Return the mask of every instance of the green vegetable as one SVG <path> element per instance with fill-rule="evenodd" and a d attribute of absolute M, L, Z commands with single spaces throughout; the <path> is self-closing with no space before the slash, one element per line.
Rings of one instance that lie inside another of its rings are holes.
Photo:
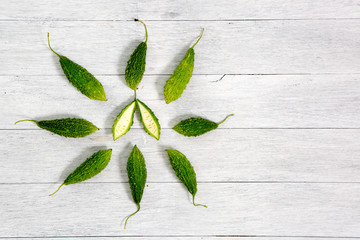
<path fill-rule="evenodd" d="M 60 55 L 51 48 L 50 43 L 49 36 L 48 32 L 48 43 L 50 50 L 58 56 L 60 64 L 67 78 L 73 86 L 77 88 L 80 92 L 88 97 L 88 98 L 96 100 L 105 101 L 107 100 L 102 84 L 90 73 L 86 69 L 67 58 L 67 57 Z"/>
<path fill-rule="evenodd" d="M 202 29 L 201 35 L 195 44 L 190 48 L 188 50 L 186 54 L 174 72 L 167 81 L 164 87 L 164 92 L 165 102 L 168 104 L 177 99 L 181 96 L 187 85 L 192 75 L 194 64 L 194 59 L 195 53 L 194 49 L 193 49 L 200 40 L 203 34 L 204 29 Z"/>
<path fill-rule="evenodd" d="M 61 119 L 47 120 L 38 121 L 29 119 L 21 120 L 14 123 L 16 124 L 25 121 L 31 121 L 36 123 L 38 127 L 39 127 L 46 130 L 61 136 L 67 137 L 76 138 L 84 137 L 93 133 L 98 130 L 99 130 L 95 125 L 88 121 L 84 119 L 76 118 L 65 118 Z"/>
<path fill-rule="evenodd" d="M 55 192 L 49 195 L 50 196 L 54 195 L 57 191 L 58 192 L 63 185 L 68 185 L 78 183 L 84 181 L 93 177 L 101 172 L 108 164 L 110 160 L 112 152 L 112 149 L 108 149 L 106 150 L 101 150 L 95 153 L 84 162 L 69 175 Z"/>
<path fill-rule="evenodd" d="M 130 129 L 133 123 L 133 119 L 136 108 L 136 101 L 134 100 L 122 110 L 115 120 L 112 128 L 113 138 L 114 141 L 127 133 Z"/>
<path fill-rule="evenodd" d="M 199 117 L 195 118 L 191 118 L 184 120 L 180 121 L 178 124 L 173 127 L 173 130 L 185 136 L 189 137 L 193 137 L 201 135 L 215 129 L 221 124 L 229 117 L 235 115 L 233 114 L 229 114 L 225 119 L 218 123 L 205 119 Z"/>
<path fill-rule="evenodd" d="M 144 25 L 145 29 L 146 37 L 145 41 L 140 43 L 134 51 L 130 57 L 128 61 L 127 66 L 125 70 L 125 78 L 126 82 L 131 89 L 136 90 L 138 85 L 141 81 L 143 77 L 143 75 L 145 71 L 146 59 L 147 43 L 148 35 L 146 25 L 141 21 L 137 19 L 134 20 L 140 22 Z"/>
<path fill-rule="evenodd" d="M 158 140 L 159 140 L 160 136 L 160 132 L 161 130 L 160 125 L 157 118 L 154 114 L 151 109 L 138 99 L 136 100 L 138 108 L 138 109 L 140 113 L 141 122 L 143 123 L 143 126 L 146 132 L 153 137 Z"/>
<path fill-rule="evenodd" d="M 167 151 L 169 158 L 170 163 L 175 172 L 176 175 L 186 187 L 193 197 L 193 205 L 196 206 L 202 206 L 207 208 L 207 206 L 205 205 L 199 204 L 195 204 L 195 196 L 197 192 L 197 185 L 196 174 L 193 167 L 185 155 L 178 151 L 176 150 L 169 149 L 165 150 Z"/>
<path fill-rule="evenodd" d="M 124 229 L 126 228 L 126 225 L 129 218 L 137 213 L 140 209 L 140 204 L 146 182 L 147 174 L 146 166 L 144 158 L 141 152 L 135 144 L 132 151 L 129 156 L 127 164 L 127 168 L 129 183 L 132 195 L 134 201 L 137 206 L 137 210 L 126 218 Z"/>

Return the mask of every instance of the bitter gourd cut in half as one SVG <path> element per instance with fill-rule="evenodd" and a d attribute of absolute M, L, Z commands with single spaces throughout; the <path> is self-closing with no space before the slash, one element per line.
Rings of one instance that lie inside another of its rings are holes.
<path fill-rule="evenodd" d="M 112 129 L 113 139 L 114 141 L 127 133 L 130 129 L 133 123 L 133 119 L 136 108 L 136 101 L 134 100 L 122 110 L 115 120 Z"/>
<path fill-rule="evenodd" d="M 129 218 L 137 213 L 140 209 L 140 204 L 145 186 L 146 183 L 147 173 L 145 161 L 143 155 L 136 145 L 135 144 L 132 151 L 129 156 L 127 164 L 127 170 L 129 182 L 130 187 L 132 195 L 134 201 L 137 206 L 137 210 L 126 218 L 124 229 L 126 228 L 126 225 Z"/>
<path fill-rule="evenodd" d="M 165 102 L 168 104 L 177 99 L 181 96 L 192 76 L 193 69 L 194 67 L 194 63 L 195 53 L 194 48 L 196 45 L 200 40 L 203 34 L 204 28 L 203 28 L 200 36 L 195 44 L 190 48 L 189 48 L 187 52 L 180 63 L 177 67 L 174 72 L 167 81 L 164 87 L 164 94 Z"/>
<path fill-rule="evenodd" d="M 29 119 L 21 120 L 16 122 L 15 124 L 25 121 L 31 121 L 36 123 L 38 127 L 39 127 L 46 130 L 61 136 L 73 138 L 77 138 L 84 137 L 93 133 L 98 130 L 100 129 L 90 122 L 84 119 L 78 118 L 62 118 L 64 119 L 44 120 L 38 121 Z"/>
<path fill-rule="evenodd" d="M 63 185 L 68 185 L 78 183 L 84 181 L 93 177 L 98 174 L 104 169 L 105 169 L 111 159 L 112 149 L 109 149 L 105 150 L 101 150 L 95 153 L 85 161 L 70 174 L 59 187 L 55 192 L 49 195 L 50 196 L 54 195 L 57 191 L 58 192 Z"/>
<path fill-rule="evenodd" d="M 217 128 L 221 124 L 226 121 L 227 118 L 234 115 L 235 114 L 230 114 L 224 119 L 220 122 L 218 123 L 199 117 L 195 117 L 180 121 L 178 124 L 173 127 L 173 131 L 174 130 L 180 134 L 181 134 L 188 137 L 195 137 L 206 133 Z"/>
<path fill-rule="evenodd" d="M 137 19 L 134 20 L 140 22 L 144 25 L 145 29 L 146 37 L 145 41 L 140 43 L 134 51 L 130 57 L 128 61 L 127 66 L 125 70 L 125 79 L 127 84 L 131 89 L 136 90 L 143 77 L 143 75 L 145 71 L 146 60 L 147 44 L 148 35 L 146 25 L 141 21 Z"/>
<path fill-rule="evenodd" d="M 170 149 L 166 149 L 166 150 L 168 154 L 170 163 L 176 175 L 179 179 L 186 187 L 190 193 L 193 197 L 193 205 L 196 206 L 202 206 L 207 208 L 207 206 L 205 205 L 199 204 L 195 204 L 195 196 L 197 192 L 197 185 L 196 174 L 194 169 L 190 162 L 186 157 L 186 156 L 179 151 L 177 150 Z"/>
<path fill-rule="evenodd" d="M 143 125 L 145 131 L 150 135 L 159 141 L 161 128 L 158 120 L 151 109 L 141 101 L 138 99 L 136 100 L 137 104 L 137 107 L 140 114 L 140 118 Z"/>
<path fill-rule="evenodd" d="M 105 92 L 101 83 L 90 73 L 83 67 L 72 61 L 66 57 L 59 54 L 52 49 L 50 43 L 49 36 L 48 32 L 48 43 L 50 50 L 54 53 L 59 57 L 59 61 L 65 75 L 72 85 L 77 88 L 80 92 L 86 96 L 91 99 L 103 101 L 107 101 L 106 97 Z"/>

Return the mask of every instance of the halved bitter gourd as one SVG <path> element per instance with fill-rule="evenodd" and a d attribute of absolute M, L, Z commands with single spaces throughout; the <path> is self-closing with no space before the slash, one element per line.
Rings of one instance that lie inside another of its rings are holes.
<path fill-rule="evenodd" d="M 159 141 L 161 128 L 159 122 L 157 118 L 149 107 L 142 102 L 138 99 L 136 99 L 137 105 L 140 115 L 141 121 L 143 125 L 145 131 L 150 135 Z"/>
<path fill-rule="evenodd" d="M 115 120 L 112 128 L 113 138 L 114 141 L 127 133 L 130 129 L 133 123 L 133 119 L 136 108 L 136 101 L 134 100 L 122 110 Z"/>

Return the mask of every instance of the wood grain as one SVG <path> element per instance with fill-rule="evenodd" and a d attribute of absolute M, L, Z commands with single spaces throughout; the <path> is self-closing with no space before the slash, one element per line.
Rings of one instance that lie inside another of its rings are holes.
<path fill-rule="evenodd" d="M 145 189 L 141 204 L 142 210 L 128 221 L 127 230 L 123 230 L 123 222 L 125 217 L 137 208 L 131 200 L 128 186 L 124 183 L 109 183 L 107 184 L 81 184 L 66 186 L 52 197 L 46 195 L 57 187 L 53 184 L 9 185 L 0 185 L 0 200 L 5 208 L 1 208 L 1 219 L 0 232 L 3 237 L 70 236 L 138 236 L 157 235 L 174 236 L 179 235 L 196 236 L 203 235 L 212 236 L 243 235 L 288 236 L 334 236 L 355 237 L 360 235 L 360 208 L 358 202 L 360 195 L 360 184 L 258 184 L 202 183 L 198 185 L 197 202 L 206 203 L 210 208 L 195 207 L 191 204 L 190 197 L 185 188 L 179 183 L 159 183 L 149 184 Z"/>
<path fill-rule="evenodd" d="M 200 34 L 201 26 L 205 28 L 204 36 L 195 49 L 196 55 L 194 74 L 281 74 L 288 73 L 292 74 L 305 73 L 359 73 L 358 62 L 360 55 L 360 43 L 357 39 L 360 28 L 359 20 L 352 20 L 275 21 L 263 22 L 238 22 L 234 21 L 216 22 L 148 22 L 149 37 L 147 57 L 146 74 L 171 74 L 185 54 L 187 50 Z M 60 75 L 61 71 L 58 62 L 58 57 L 48 49 L 46 35 L 49 31 L 53 48 L 89 70 L 92 74 L 123 74 L 128 58 L 139 42 L 144 40 L 144 29 L 141 24 L 134 22 L 93 22 L 89 21 L 71 22 L 58 22 L 6 21 L 0 23 L 0 28 L 3 32 L 0 36 L 0 61 L 2 65 L 1 75 Z"/>
<path fill-rule="evenodd" d="M 134 1 L 120 0 L 116 1 L 106 0 L 99 1 L 85 0 L 75 0 L 69 1 L 57 0 L 53 1 L 37 0 L 28 0 L 22 4 L 17 1 L 8 1 L 0 10 L 0 20 L 21 20 L 52 21 L 107 20 L 109 21 L 130 20 L 136 17 L 143 20 L 158 20 L 162 21 L 183 20 L 228 20 L 259 19 L 263 20 L 274 19 L 307 19 L 320 18 L 324 19 L 331 18 L 360 18 L 360 8 L 356 1 L 322 0 L 315 1 L 307 0 L 296 0 L 292 1 L 286 0 L 265 0 L 261 1 L 249 0 L 221 0 L 217 1 L 199 0 L 195 2 L 189 2 L 184 0 L 170 1 L 149 0 L 147 1 Z M 75 8 L 80 10 L 74 14 Z"/>
<path fill-rule="evenodd" d="M 183 95 L 179 100 L 167 105 L 163 97 L 163 86 L 169 76 L 146 76 L 139 86 L 138 97 L 152 109 L 160 120 L 161 128 L 170 128 L 180 121 L 191 116 L 200 116 L 214 121 L 219 122 L 228 114 L 235 113 L 234 117 L 228 119 L 220 128 L 359 128 L 360 108 L 360 75 L 340 75 L 330 76 L 326 75 L 286 76 L 224 76 L 220 82 L 221 75 L 195 75 L 191 80 Z M 97 76 L 103 84 L 109 101 L 103 102 L 90 100 L 75 89 L 64 76 L 1 76 L 0 80 L 4 87 L 0 93 L 0 104 L 4 113 L 0 119 L 0 129 L 38 129 L 35 124 L 25 123 L 16 125 L 12 123 L 21 119 L 33 118 L 41 120 L 59 117 L 76 116 L 85 118 L 101 128 L 111 128 L 114 120 L 120 112 L 133 98 L 133 91 L 126 87 L 124 76 Z M 136 118 L 133 128 L 141 128 L 140 121 Z"/>
<path fill-rule="evenodd" d="M 186 138 L 172 130 L 164 130 L 159 142 L 145 133 L 143 129 L 133 129 L 114 143 L 109 132 L 101 131 L 83 139 L 67 139 L 41 130 L 1 131 L 0 142 L 1 159 L 6 159 L 6 165 L 2 166 L 2 173 L 0 177 L 0 183 L 44 183 L 55 182 L 60 183 L 81 163 L 94 152 L 108 147 L 113 149 L 112 159 L 106 169 L 101 174 L 88 181 L 93 182 L 127 182 L 126 163 L 133 145 L 137 144 L 144 155 L 147 165 L 149 182 L 178 182 L 168 160 L 165 149 L 174 148 L 184 153 L 192 163 L 197 173 L 197 179 L 201 182 L 325 182 L 360 182 L 359 169 L 360 148 L 359 142 L 353 140 L 360 138 L 360 130 L 296 129 L 276 130 L 219 129 L 197 138 Z"/>

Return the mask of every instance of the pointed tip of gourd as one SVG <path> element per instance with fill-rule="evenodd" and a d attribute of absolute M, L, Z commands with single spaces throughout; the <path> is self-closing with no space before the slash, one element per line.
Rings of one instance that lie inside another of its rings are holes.
<path fill-rule="evenodd" d="M 196 204 L 195 201 L 195 195 L 193 195 L 193 205 L 196 206 L 201 206 L 207 208 L 208 208 L 207 205 L 201 204 Z"/>
<path fill-rule="evenodd" d="M 128 216 L 125 221 L 124 227 L 124 231 L 126 228 L 127 222 L 129 219 L 131 217 L 137 213 L 137 211 L 138 213 L 140 209 L 140 205 L 138 203 L 137 205 L 138 209 L 133 213 Z"/>
<path fill-rule="evenodd" d="M 202 37 L 204 32 L 204 28 L 202 28 L 201 34 L 199 38 L 198 39 L 191 48 L 194 48 L 200 40 Z"/>
<path fill-rule="evenodd" d="M 228 115 L 220 122 L 217 124 L 219 125 L 223 123 L 230 117 L 236 115 L 234 114 L 230 114 Z"/>
<path fill-rule="evenodd" d="M 15 125 L 20 122 L 29 121 L 31 121 L 37 123 L 37 121 L 36 120 L 28 119 L 23 119 L 25 120 L 20 120 L 15 122 L 14 125 Z"/>
<path fill-rule="evenodd" d="M 60 190 L 60 189 L 64 184 L 64 183 L 60 185 L 56 191 L 51 194 L 48 195 L 51 196 L 52 196 Z"/>

